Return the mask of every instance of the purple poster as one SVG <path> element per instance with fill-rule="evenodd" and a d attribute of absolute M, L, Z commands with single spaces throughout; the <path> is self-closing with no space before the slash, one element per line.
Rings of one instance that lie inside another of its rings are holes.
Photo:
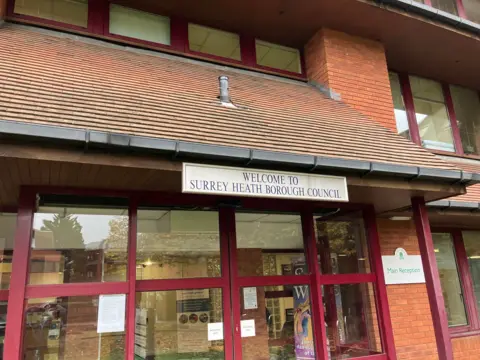
<path fill-rule="evenodd" d="M 293 286 L 294 312 L 294 325 L 295 347 L 296 360 L 306 360 L 315 359 L 314 342 L 313 336 L 309 287 L 304 285 L 304 286 Z M 302 274 L 305 269 L 305 263 L 296 263 L 294 266 L 294 270 L 296 274 Z"/>

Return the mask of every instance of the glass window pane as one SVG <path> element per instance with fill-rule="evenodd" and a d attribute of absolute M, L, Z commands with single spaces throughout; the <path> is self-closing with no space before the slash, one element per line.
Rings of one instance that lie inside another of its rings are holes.
<path fill-rule="evenodd" d="M 475 295 L 478 307 L 480 309 L 480 231 L 464 231 L 462 234 L 469 265 Z"/>
<path fill-rule="evenodd" d="M 65 359 L 74 360 L 96 359 L 101 360 L 123 360 L 125 356 L 125 331 L 120 332 L 98 333 L 97 328 L 99 301 L 99 296 L 85 297 L 56 297 L 45 299 L 29 299 L 27 303 L 25 318 L 24 338 L 23 345 L 24 359 L 29 360 Z"/>
<path fill-rule="evenodd" d="M 256 60 L 258 65 L 269 67 L 290 72 L 301 73 L 301 68 L 300 53 L 298 49 L 283 46 L 256 39 Z"/>
<path fill-rule="evenodd" d="M 456 260 L 453 241 L 450 234 L 442 233 L 434 233 L 432 235 L 435 248 L 435 254 L 441 282 L 443 295 L 447 312 L 449 326 L 467 325 L 466 311 L 463 299 L 463 293 L 460 281 Z"/>
<path fill-rule="evenodd" d="M 442 87 L 438 82 L 414 76 L 410 76 L 410 81 L 414 102 L 416 117 L 423 146 L 427 148 L 452 152 L 455 152 L 451 125 L 444 99 Z"/>
<path fill-rule="evenodd" d="M 72 283 L 95 282 L 126 281 L 127 246 L 128 240 L 128 208 L 78 207 L 66 205 L 64 206 L 41 206 L 34 217 L 34 233 L 31 246 L 32 250 L 30 256 L 29 283 L 34 285 Z"/>
<path fill-rule="evenodd" d="M 16 224 L 17 215 L 13 213 L 0 213 L 0 252 L 1 256 L 0 269 L 0 289 L 9 289 L 11 276 L 12 262 Z"/>
<path fill-rule="evenodd" d="M 432 5 L 433 7 L 455 15 L 457 15 L 458 14 L 456 4 L 456 0 L 431 0 Z"/>
<path fill-rule="evenodd" d="M 236 213 L 236 227 L 238 272 L 240 276 L 279 275 L 296 275 L 300 274 L 298 269 L 306 269 L 303 239 L 301 225 L 301 219 L 299 215 L 258 213 Z"/>
<path fill-rule="evenodd" d="M 224 359 L 223 314 L 222 289 L 197 289 L 193 290 L 164 291 L 136 293 L 136 316 L 135 353 L 137 359 L 163 359 L 167 360 L 182 359 Z"/>
<path fill-rule="evenodd" d="M 325 310 L 325 323 L 331 360 L 354 358 L 382 353 L 382 343 L 380 335 L 377 313 L 375 298 L 375 293 L 373 284 L 359 284 L 329 285 L 324 287 L 323 299 Z"/>
<path fill-rule="evenodd" d="M 364 223 L 361 215 L 343 215 L 334 219 L 324 220 L 319 216 L 314 216 L 318 252 L 320 255 L 320 265 L 322 273 L 329 274 L 370 273 L 370 266 L 368 254 L 368 247 L 367 243 Z"/>
<path fill-rule="evenodd" d="M 468 19 L 472 21 L 480 24 L 480 0 L 462 0 L 465 11 Z"/>
<path fill-rule="evenodd" d="M 231 59 L 241 61 L 240 44 L 240 38 L 238 34 L 215 29 L 195 24 L 189 23 L 188 28 L 188 32 L 189 48 L 190 50 Z"/>
<path fill-rule="evenodd" d="M 396 121 L 397 129 L 398 134 L 410 140 L 410 133 L 408 120 L 403 98 L 400 82 L 398 74 L 390 72 L 389 75 L 391 88 L 392 92 L 392 96 L 394 107 L 394 112 Z"/>
<path fill-rule="evenodd" d="M 6 327 L 7 307 L 7 302 L 5 301 L 0 301 L 0 360 L 4 360 L 4 356 L 3 355 L 4 351 L 4 347 L 5 331 Z"/>
<path fill-rule="evenodd" d="M 296 285 L 292 286 L 258 287 L 240 288 L 241 307 L 242 349 L 244 360 L 270 359 L 315 359 L 314 338 L 314 331 L 312 323 L 312 309 L 310 305 L 310 290 L 308 285 Z"/>
<path fill-rule="evenodd" d="M 170 18 L 129 8 L 114 4 L 110 4 L 110 16 L 109 33 L 119 35 L 162 44 L 170 45 Z"/>
<path fill-rule="evenodd" d="M 221 277 L 219 222 L 217 211 L 190 211 L 163 209 L 138 210 L 137 239 L 137 255 L 136 259 L 137 267 L 136 277 L 138 280 L 157 279 L 193 278 L 200 277 Z"/>
<path fill-rule="evenodd" d="M 75 25 L 87 28 L 88 16 L 88 0 L 78 0 L 74 1 L 68 0 L 22 0 L 20 1 L 15 1 L 15 5 L 14 12 L 18 14 L 27 15 L 60 22 L 72 25 Z"/>
<path fill-rule="evenodd" d="M 459 128 L 464 152 L 468 154 L 480 154 L 480 95 L 477 91 L 462 87 L 456 86 L 450 86 L 451 93 L 454 105 L 455 113 Z"/>

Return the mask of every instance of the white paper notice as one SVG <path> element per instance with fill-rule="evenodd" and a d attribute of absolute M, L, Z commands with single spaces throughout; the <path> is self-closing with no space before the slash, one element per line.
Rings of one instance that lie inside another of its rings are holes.
<path fill-rule="evenodd" d="M 97 333 L 123 332 L 125 329 L 125 318 L 126 296 L 125 294 L 119 294 L 117 295 L 100 295 L 99 300 L 98 316 L 97 327 Z"/>
<path fill-rule="evenodd" d="M 256 335 L 255 330 L 255 322 L 252 318 L 251 320 L 242 320 L 241 323 L 241 337 L 253 337 Z"/>
<path fill-rule="evenodd" d="M 223 340 L 223 323 L 219 322 L 220 323 L 208 323 L 208 341 Z"/>
<path fill-rule="evenodd" d="M 257 297 L 257 291 L 256 287 L 245 287 L 244 289 L 243 287 L 244 303 L 244 309 L 247 310 L 252 309 L 256 309 L 258 308 Z"/>

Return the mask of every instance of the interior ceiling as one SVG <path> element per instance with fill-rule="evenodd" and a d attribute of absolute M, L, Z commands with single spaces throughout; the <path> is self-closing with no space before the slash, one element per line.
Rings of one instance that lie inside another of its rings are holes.
<path fill-rule="evenodd" d="M 298 1 L 286 0 L 244 0 L 240 1 L 204 0 L 200 5 L 192 6 L 192 0 L 137 0 L 134 7 L 166 15 L 183 17 L 194 22 L 238 33 L 242 33 L 285 45 L 301 48 L 319 28 L 325 27 L 380 41 L 386 45 L 388 63 L 390 68 L 399 71 L 403 71 L 474 88 L 480 89 L 480 76 L 477 60 L 480 56 L 478 37 L 462 34 L 452 28 L 412 15 L 395 10 L 387 10 L 379 7 L 371 1 L 363 0 L 302 0 L 300 7 Z M 133 0 L 121 0 L 117 2 L 128 6 Z"/>

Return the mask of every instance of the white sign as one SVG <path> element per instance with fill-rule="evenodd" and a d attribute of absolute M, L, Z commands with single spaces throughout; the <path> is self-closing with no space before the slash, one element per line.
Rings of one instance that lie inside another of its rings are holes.
<path fill-rule="evenodd" d="M 251 320 L 241 320 L 241 337 L 253 337 L 256 335 L 255 330 L 255 322 L 252 318 Z"/>
<path fill-rule="evenodd" d="M 125 318 L 126 296 L 125 294 L 120 294 L 116 295 L 100 295 L 99 300 L 98 314 L 97 327 L 97 333 L 101 333 L 122 332 L 125 330 Z"/>
<path fill-rule="evenodd" d="M 223 340 L 223 325 L 222 321 L 217 323 L 209 323 L 208 326 L 208 341 Z"/>
<path fill-rule="evenodd" d="M 256 287 L 245 287 L 244 289 L 243 287 L 244 307 L 245 310 L 256 309 L 258 308 L 257 299 L 257 291 Z"/>
<path fill-rule="evenodd" d="M 285 198 L 343 202 L 349 202 L 346 178 L 342 177 L 273 171 L 244 168 L 225 167 L 209 165 L 183 163 L 183 171 L 182 192 L 187 193 L 193 193 L 274 198 Z"/>
<path fill-rule="evenodd" d="M 382 261 L 386 284 L 404 284 L 425 283 L 425 279 L 421 257 L 420 255 L 408 255 L 404 248 L 397 248 L 395 251 L 395 255 L 391 256 L 382 256 Z"/>

